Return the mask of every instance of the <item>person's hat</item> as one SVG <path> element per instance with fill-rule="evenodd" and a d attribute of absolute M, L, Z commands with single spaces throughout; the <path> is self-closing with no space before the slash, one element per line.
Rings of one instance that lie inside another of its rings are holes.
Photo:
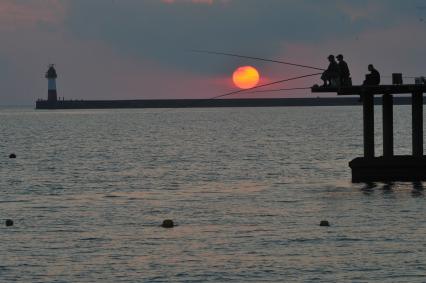
<path fill-rule="evenodd" d="M 326 58 L 330 59 L 334 59 L 334 55 L 330 55 Z"/>
<path fill-rule="evenodd" d="M 339 54 L 339 56 L 338 54 L 336 58 L 338 58 L 339 60 L 339 58 L 343 59 L 343 55 L 341 54 Z"/>

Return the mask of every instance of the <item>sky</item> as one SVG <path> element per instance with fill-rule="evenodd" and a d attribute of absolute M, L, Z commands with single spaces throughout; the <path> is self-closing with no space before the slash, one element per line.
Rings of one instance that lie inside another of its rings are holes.
<path fill-rule="evenodd" d="M 198 49 L 240 54 L 287 61 L 319 67 L 327 67 L 327 55 L 343 54 L 349 65 L 354 83 L 361 83 L 367 71 L 367 65 L 373 63 L 384 77 L 398 71 L 407 76 L 426 75 L 426 1 L 420 0 L 170 0 L 0 0 L 0 105 L 32 105 L 37 98 L 47 98 L 47 82 L 44 75 L 49 64 L 54 63 L 58 73 L 58 96 L 67 99 L 149 99 L 184 98 L 208 98 L 236 90 L 231 79 L 234 70 L 243 65 L 252 65 L 260 71 L 262 83 L 313 73 L 312 70 L 238 58 L 195 53 L 190 50 Z M 279 97 L 312 96 L 308 91 L 301 91 L 252 94 L 248 93 L 236 94 L 234 98 L 251 97 Z M 318 76 L 278 85 L 279 88 L 306 87 L 320 82 Z"/>

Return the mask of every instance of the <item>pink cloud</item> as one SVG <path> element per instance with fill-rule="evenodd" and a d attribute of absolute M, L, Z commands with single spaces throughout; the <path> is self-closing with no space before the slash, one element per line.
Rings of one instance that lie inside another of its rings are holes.
<path fill-rule="evenodd" d="M 337 3 L 337 7 L 346 15 L 350 18 L 352 22 L 353 22 L 364 19 L 369 19 L 374 18 L 377 14 L 385 9 L 382 4 L 375 2 L 371 2 L 367 3 L 364 5 L 359 5 L 359 3 L 355 4 L 351 4 L 347 2 L 342 1 L 338 1 Z"/>
<path fill-rule="evenodd" d="M 56 0 L 52 0 L 36 1 L 32 0 L 26 1 L 2 0 L 0 3 L 0 30 L 13 31 L 20 28 L 32 27 L 40 23 L 56 23 L 62 20 L 65 14 L 65 8 L 63 2 Z"/>

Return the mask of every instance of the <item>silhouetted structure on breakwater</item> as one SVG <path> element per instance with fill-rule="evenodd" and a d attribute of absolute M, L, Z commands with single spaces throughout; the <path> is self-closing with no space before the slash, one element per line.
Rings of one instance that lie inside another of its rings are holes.
<path fill-rule="evenodd" d="M 54 67 L 54 64 L 50 64 L 49 67 L 48 71 L 46 72 L 45 77 L 48 81 L 48 101 L 53 102 L 57 101 L 57 96 L 56 83 L 57 73 Z"/>

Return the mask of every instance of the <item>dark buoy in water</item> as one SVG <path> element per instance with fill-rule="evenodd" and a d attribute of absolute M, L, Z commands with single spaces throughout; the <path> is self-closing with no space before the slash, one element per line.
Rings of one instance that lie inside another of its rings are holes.
<path fill-rule="evenodd" d="M 13 159 L 16 158 L 16 154 L 13 153 L 9 155 L 9 158 Z"/>
<path fill-rule="evenodd" d="M 12 221 L 14 220 L 8 219 L 5 221 L 5 225 L 8 227 L 13 226 L 14 222 Z"/>
<path fill-rule="evenodd" d="M 327 220 L 323 220 L 320 222 L 320 226 L 325 227 L 329 227 L 330 225 L 330 224 Z"/>
<path fill-rule="evenodd" d="M 172 228 L 174 227 L 174 223 L 173 220 L 167 219 L 165 220 L 164 220 L 161 226 L 161 227 L 166 228 Z"/>

